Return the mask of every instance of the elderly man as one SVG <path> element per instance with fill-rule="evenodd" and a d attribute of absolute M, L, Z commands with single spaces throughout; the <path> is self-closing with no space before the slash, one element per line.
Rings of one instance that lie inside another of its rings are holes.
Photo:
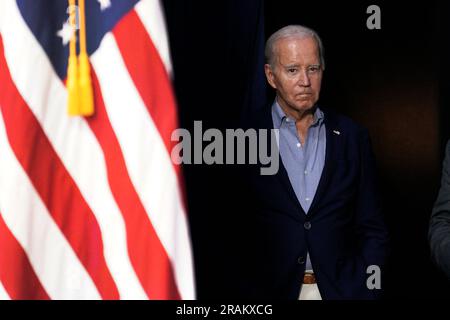
<path fill-rule="evenodd" d="M 303 26 L 292 25 L 283 28 L 272 35 L 267 41 L 265 73 L 270 86 L 276 90 L 276 98 L 271 108 L 255 116 L 253 127 L 279 129 L 279 150 L 282 164 L 277 174 L 272 176 L 251 175 L 249 193 L 257 207 L 254 228 L 260 250 L 258 254 L 258 266 L 253 268 L 258 279 L 255 283 L 255 296 L 260 298 L 297 299 L 374 299 L 380 296 L 382 285 L 380 279 L 385 262 L 387 246 L 387 232 L 382 216 L 376 183 L 374 159 L 367 131 L 350 120 L 318 105 L 322 78 L 325 67 L 322 42 L 316 32 Z"/>
<path fill-rule="evenodd" d="M 443 164 L 441 183 L 441 187 L 431 215 L 429 230 L 429 240 L 433 259 L 437 265 L 446 275 L 450 280 L 450 141 L 448 141 L 446 149 L 446 155 Z"/>

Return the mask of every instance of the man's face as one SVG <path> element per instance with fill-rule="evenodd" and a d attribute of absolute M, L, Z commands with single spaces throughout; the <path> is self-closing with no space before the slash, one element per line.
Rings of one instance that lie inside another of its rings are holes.
<path fill-rule="evenodd" d="M 308 37 L 303 39 L 293 38 L 287 38 L 278 40 L 275 44 L 274 57 L 274 64 L 272 67 L 266 63 L 265 68 L 266 76 L 270 85 L 277 91 L 278 101 L 283 109 L 292 116 L 302 115 L 306 111 L 312 108 L 318 102 L 321 87 L 322 73 L 322 67 L 320 63 L 319 50 L 317 43 L 313 37 Z"/>

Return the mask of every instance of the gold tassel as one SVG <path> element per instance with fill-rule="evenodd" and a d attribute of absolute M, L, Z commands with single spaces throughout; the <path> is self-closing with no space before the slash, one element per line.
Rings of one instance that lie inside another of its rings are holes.
<path fill-rule="evenodd" d="M 78 79 L 79 75 L 78 64 L 78 58 L 76 52 L 76 35 L 75 31 L 76 25 L 76 13 L 75 0 L 69 0 L 70 15 L 69 18 L 70 27 L 72 28 L 73 34 L 70 40 L 70 50 L 68 63 L 67 80 L 66 84 L 68 93 L 68 114 L 71 116 L 75 116 L 80 115 L 80 109 L 79 92 Z"/>
<path fill-rule="evenodd" d="M 93 115 L 94 111 L 94 101 L 90 68 L 89 60 L 86 47 L 86 34 L 85 11 L 85 0 L 79 0 L 80 16 L 80 45 L 79 68 L 79 79 L 80 101 L 80 109 L 81 115 L 85 116 L 89 116 Z"/>
<path fill-rule="evenodd" d="M 79 0 L 80 28 L 79 34 L 80 46 L 80 53 L 78 57 L 76 51 L 76 35 L 73 36 L 70 41 L 70 52 L 68 64 L 67 80 L 68 100 L 68 114 L 72 116 L 91 116 L 94 112 L 94 101 L 92 83 L 89 60 L 86 47 L 86 35 L 85 12 L 85 0 Z M 71 28 L 76 31 L 76 0 L 69 0 L 70 16 L 69 16 Z"/>

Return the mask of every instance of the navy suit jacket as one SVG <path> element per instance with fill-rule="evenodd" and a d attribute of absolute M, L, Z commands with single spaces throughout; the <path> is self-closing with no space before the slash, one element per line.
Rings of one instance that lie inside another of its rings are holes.
<path fill-rule="evenodd" d="M 253 283 L 251 297 L 267 299 L 298 299 L 305 268 L 306 255 L 309 251 L 322 299 L 374 299 L 380 297 L 382 290 L 369 290 L 366 284 L 368 278 L 367 267 L 371 265 L 379 266 L 383 274 L 387 252 L 388 233 L 384 223 L 376 180 L 374 156 L 372 150 L 368 132 L 348 118 L 337 114 L 329 110 L 323 109 L 326 129 L 326 152 L 324 168 L 317 190 L 307 216 L 297 199 L 280 157 L 280 166 L 277 174 L 270 176 L 260 176 L 259 165 L 246 170 L 247 178 L 247 198 L 252 208 L 252 235 L 253 245 L 250 251 L 256 254 L 251 258 Z M 253 119 L 249 127 L 271 129 L 273 125 L 270 107 Z"/>
<path fill-rule="evenodd" d="M 429 228 L 429 240 L 433 259 L 437 265 L 446 275 L 450 280 L 450 141 L 448 141 L 446 148 L 446 155 L 443 163 L 442 172 L 441 185 L 440 190 L 432 211 Z"/>

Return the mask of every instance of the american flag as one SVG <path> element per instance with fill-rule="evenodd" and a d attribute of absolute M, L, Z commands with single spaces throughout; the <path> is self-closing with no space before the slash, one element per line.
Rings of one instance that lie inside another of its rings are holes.
<path fill-rule="evenodd" d="M 68 20 L 68 0 L 0 0 L 0 299 L 195 299 L 192 255 L 181 170 L 170 159 L 171 133 L 177 126 L 177 109 L 170 81 L 172 72 L 167 35 L 161 3 L 157 0 L 86 0 L 87 49 L 90 61 L 96 113 L 91 117 L 70 117 L 67 112 L 67 91 L 65 86 L 71 29 Z"/>

